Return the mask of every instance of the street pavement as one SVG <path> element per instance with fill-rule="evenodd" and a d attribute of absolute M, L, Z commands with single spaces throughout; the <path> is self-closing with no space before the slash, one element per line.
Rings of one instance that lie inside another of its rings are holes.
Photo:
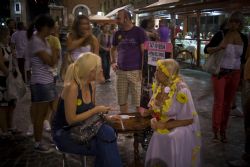
<path fill-rule="evenodd" d="M 186 69 L 182 69 L 181 73 L 191 90 L 196 108 L 200 118 L 202 137 L 202 147 L 201 151 L 202 161 L 202 167 L 226 167 L 228 160 L 238 159 L 241 156 L 244 146 L 243 117 L 230 117 L 228 132 L 228 143 L 224 144 L 220 143 L 214 144 L 212 140 L 213 135 L 211 131 L 211 111 L 213 102 L 213 98 L 210 77 L 207 73 L 202 72 L 198 70 Z M 26 137 L 24 134 L 24 140 L 20 140 L 6 141 L 0 141 L 0 167 L 57 167 L 62 167 L 62 154 L 55 149 L 54 151 L 48 154 L 44 154 L 38 153 L 33 150 L 33 146 L 34 142 L 32 137 Z M 119 109 L 116 101 L 115 82 L 115 75 L 112 71 L 111 76 L 112 82 L 103 84 L 97 86 L 97 96 L 96 94 L 97 103 L 111 106 L 116 109 L 113 113 L 117 113 Z M 14 121 L 14 126 L 16 127 L 25 133 L 31 123 L 29 114 L 30 100 L 30 92 L 28 91 L 24 98 L 19 101 L 15 110 Z M 125 167 L 133 166 L 133 138 L 129 135 L 118 135 L 118 144 L 123 163 Z M 80 166 L 80 160 L 79 156 L 72 155 L 68 155 L 68 158 L 70 166 L 75 167 Z M 50 135 L 49 133 L 44 131 L 44 138 L 45 142 L 50 143 L 53 148 Z M 145 150 L 140 146 L 139 150 L 141 163 L 145 157 Z M 91 167 L 93 166 L 94 157 L 87 157 L 87 165 Z M 239 108 L 240 106 L 240 93 L 237 93 L 237 102 Z M 130 107 L 130 112 L 134 112 L 134 107 Z M 58 84 L 60 90 L 60 83 L 59 85 Z"/>

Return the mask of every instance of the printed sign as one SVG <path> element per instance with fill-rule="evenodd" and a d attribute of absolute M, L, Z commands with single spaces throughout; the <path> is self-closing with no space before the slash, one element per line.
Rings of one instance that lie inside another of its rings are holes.
<path fill-rule="evenodd" d="M 160 59 L 165 59 L 166 55 L 165 57 L 166 52 L 171 53 L 173 48 L 171 43 L 164 42 L 148 41 L 145 44 L 145 48 L 148 52 L 148 64 L 151 65 L 156 66 L 156 62 Z"/>

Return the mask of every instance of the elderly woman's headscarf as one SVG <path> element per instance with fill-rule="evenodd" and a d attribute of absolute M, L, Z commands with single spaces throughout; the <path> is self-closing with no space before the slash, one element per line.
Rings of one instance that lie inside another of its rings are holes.
<path fill-rule="evenodd" d="M 157 61 L 157 66 L 166 76 L 170 82 L 174 80 L 178 77 L 179 77 L 179 66 L 178 62 L 173 59 L 162 59 Z"/>

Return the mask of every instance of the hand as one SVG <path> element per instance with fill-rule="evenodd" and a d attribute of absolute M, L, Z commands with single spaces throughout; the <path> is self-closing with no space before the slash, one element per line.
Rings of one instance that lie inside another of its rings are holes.
<path fill-rule="evenodd" d="M 154 130 L 158 129 L 157 128 L 157 122 L 156 118 L 152 118 L 151 121 L 151 128 Z"/>
<path fill-rule="evenodd" d="M 110 111 L 110 107 L 102 106 L 96 106 L 94 109 L 96 113 L 106 113 Z"/>
<path fill-rule="evenodd" d="M 118 68 L 118 67 L 117 63 L 112 63 L 111 65 L 114 72 L 116 72 Z"/>
<path fill-rule="evenodd" d="M 138 111 L 142 117 L 146 117 L 150 115 L 150 111 L 149 110 L 142 107 L 140 107 Z"/>

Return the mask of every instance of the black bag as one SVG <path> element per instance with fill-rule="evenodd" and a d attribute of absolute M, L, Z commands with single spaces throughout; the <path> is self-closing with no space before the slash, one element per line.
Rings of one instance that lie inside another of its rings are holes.
<path fill-rule="evenodd" d="M 76 142 L 80 144 L 88 144 L 90 140 L 94 137 L 95 137 L 99 130 L 102 125 L 106 122 L 105 118 L 103 114 L 95 114 L 86 120 L 82 122 L 74 124 L 75 125 L 71 125 L 68 127 L 65 128 L 69 128 L 72 139 Z"/>

